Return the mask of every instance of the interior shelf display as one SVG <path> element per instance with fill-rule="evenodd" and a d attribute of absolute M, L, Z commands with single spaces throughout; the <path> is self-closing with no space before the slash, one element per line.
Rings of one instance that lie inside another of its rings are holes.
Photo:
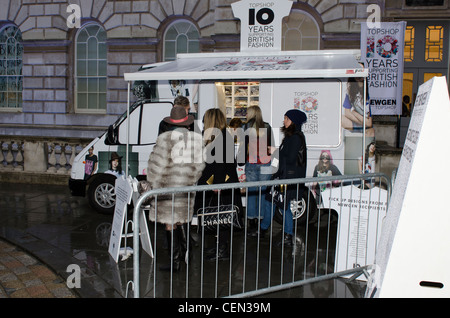
<path fill-rule="evenodd" d="M 235 117 L 244 119 L 247 114 L 247 108 L 254 105 L 259 106 L 259 82 L 223 82 L 219 84 L 223 89 L 225 101 L 226 113 L 226 118 L 233 118 Z"/>

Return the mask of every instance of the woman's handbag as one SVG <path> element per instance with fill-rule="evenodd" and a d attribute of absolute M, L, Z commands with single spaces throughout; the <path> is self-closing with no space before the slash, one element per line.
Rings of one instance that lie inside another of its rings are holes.
<path fill-rule="evenodd" d="M 197 216 L 199 220 L 199 226 L 204 228 L 205 232 L 213 233 L 218 231 L 217 230 L 218 225 L 220 230 L 227 230 L 232 228 L 238 230 L 242 228 L 241 222 L 240 218 L 239 207 L 233 204 L 221 204 L 217 205 L 211 205 L 200 208 L 197 211 Z"/>
<path fill-rule="evenodd" d="M 265 199 L 270 202 L 271 202 L 279 208 L 283 210 L 284 210 L 285 206 L 285 193 L 286 185 L 282 184 L 281 185 L 267 186 L 266 190 Z"/>

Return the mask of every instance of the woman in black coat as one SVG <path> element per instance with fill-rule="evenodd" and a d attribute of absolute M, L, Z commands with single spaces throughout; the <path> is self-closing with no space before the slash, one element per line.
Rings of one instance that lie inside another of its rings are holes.
<path fill-rule="evenodd" d="M 285 135 L 279 150 L 279 166 L 277 172 L 273 175 L 273 179 L 286 179 L 305 178 L 306 174 L 307 154 L 306 140 L 301 128 L 303 124 L 307 119 L 306 114 L 299 110 L 293 109 L 285 113 L 284 120 L 284 125 L 281 130 Z M 292 245 L 293 227 L 293 219 L 289 201 L 302 197 L 304 189 L 304 185 L 298 185 L 294 184 L 287 187 L 285 209 L 284 236 L 285 244 Z M 270 225 L 273 217 L 272 210 L 272 203 L 264 199 L 263 213 L 264 211 L 264 218 L 260 224 L 261 230 L 261 235 L 263 235 Z"/>
<path fill-rule="evenodd" d="M 206 165 L 197 185 L 232 183 L 238 183 L 237 168 L 234 151 L 234 139 L 227 130 L 226 119 L 224 115 L 220 109 L 208 109 L 204 116 L 204 139 L 206 146 Z M 233 204 L 238 208 L 239 215 L 238 216 L 241 220 L 242 205 L 240 188 L 217 191 L 198 192 L 195 199 L 194 212 L 204 207 Z M 207 250 L 206 258 L 212 260 L 216 259 L 216 257 L 220 260 L 229 258 L 228 242 L 230 238 L 230 229 L 219 228 L 218 245 L 220 249 L 216 250 L 216 243 L 212 249 Z M 214 225 L 213 235 L 217 232 Z M 199 222 L 203 222 L 200 217 Z"/>

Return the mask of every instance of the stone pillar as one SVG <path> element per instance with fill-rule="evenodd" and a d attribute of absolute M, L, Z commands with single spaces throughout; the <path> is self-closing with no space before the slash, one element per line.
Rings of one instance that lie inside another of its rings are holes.
<path fill-rule="evenodd" d="M 45 157 L 44 146 L 44 142 L 25 142 L 24 147 L 24 171 L 31 172 L 45 172 L 47 169 L 47 161 Z"/>

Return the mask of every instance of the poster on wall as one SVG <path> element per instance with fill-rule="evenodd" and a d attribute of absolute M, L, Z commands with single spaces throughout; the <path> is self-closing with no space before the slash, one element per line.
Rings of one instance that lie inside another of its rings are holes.
<path fill-rule="evenodd" d="M 382 22 L 380 28 L 368 28 L 367 24 L 361 24 L 361 58 L 364 63 L 365 67 L 369 69 L 368 86 L 370 99 L 369 103 L 372 111 L 372 115 L 401 115 L 402 109 L 403 64 L 404 48 L 404 37 L 406 22 L 402 21 L 400 22 Z"/>
<path fill-rule="evenodd" d="M 293 1 L 287 0 L 268 1 L 254 0 L 243 0 L 232 3 L 232 9 L 235 17 L 241 19 L 241 52 L 254 50 L 265 51 L 281 51 L 282 35 L 282 19 L 290 13 Z"/>
<path fill-rule="evenodd" d="M 370 96 L 367 94 L 368 90 L 368 80 L 364 81 L 364 78 L 350 78 L 345 82 L 343 84 L 343 89 L 342 96 L 343 94 L 342 115 L 342 128 L 344 128 L 345 135 L 360 134 L 364 131 L 363 127 L 365 126 L 365 135 L 369 137 L 374 137 L 375 133 L 372 120 L 372 107 L 370 104 Z M 366 91 L 366 100 L 364 100 L 364 91 Z"/>

